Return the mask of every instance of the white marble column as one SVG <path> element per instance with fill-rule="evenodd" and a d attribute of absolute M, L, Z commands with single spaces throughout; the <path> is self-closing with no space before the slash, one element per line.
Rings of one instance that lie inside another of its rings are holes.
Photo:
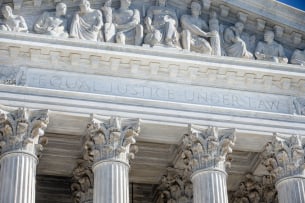
<path fill-rule="evenodd" d="M 129 175 L 128 177 L 129 169 L 129 165 L 122 162 L 108 161 L 103 161 L 97 163 L 93 168 L 94 176 L 96 180 L 94 186 L 95 191 L 99 191 L 94 193 L 94 202 L 103 203 L 129 203 Z M 100 195 L 102 194 L 108 194 L 106 195 Z"/>
<path fill-rule="evenodd" d="M 232 147 L 235 141 L 235 129 L 227 129 L 219 130 L 213 127 L 206 129 L 196 126 L 190 126 L 189 130 L 189 134 L 185 135 L 183 141 L 184 157 L 189 157 L 189 162 L 193 172 L 191 178 L 193 185 L 193 203 L 228 203 L 227 186 L 226 180 L 227 180 L 226 166 L 229 164 L 227 160 L 227 154 L 232 152 Z"/>
<path fill-rule="evenodd" d="M 37 157 L 29 154 L 21 153 L 16 153 L 8 153 L 1 157 L 0 162 L 1 167 L 0 172 L 0 203 L 35 203 L 35 187 L 36 175 Z"/>
<path fill-rule="evenodd" d="M 129 179 L 128 175 L 129 171 L 129 159 L 134 157 L 134 145 L 136 142 L 135 137 L 139 135 L 139 119 L 126 119 L 122 120 L 118 118 L 112 118 L 106 121 L 102 121 L 94 118 L 88 128 L 87 142 L 85 144 L 85 148 L 92 148 L 87 152 L 93 155 L 94 165 L 93 163 L 94 182 L 93 203 L 129 203 Z"/>
<path fill-rule="evenodd" d="M 280 180 L 276 183 L 276 188 L 278 192 L 278 195 L 279 203 L 304 203 L 305 201 L 305 176 L 291 176 L 293 177 L 284 178 Z"/>
<path fill-rule="evenodd" d="M 208 169 L 210 170 L 201 170 L 197 171 L 192 175 L 193 191 L 193 202 L 196 203 L 217 203 L 228 203 L 227 189 L 226 178 L 227 180 L 227 175 L 224 171 L 216 170 L 212 170 Z"/>
<path fill-rule="evenodd" d="M 262 157 L 263 163 L 268 171 L 276 177 L 276 188 L 278 192 L 278 197 L 279 203 L 305 203 L 305 162 L 304 164 L 305 156 L 305 140 L 301 136 L 293 135 L 292 136 L 275 134 L 271 142 L 267 143 L 265 151 L 262 153 Z"/>
<path fill-rule="evenodd" d="M 35 193 L 36 173 L 36 169 L 38 161 L 38 157 L 37 156 L 42 148 L 40 137 L 44 135 L 44 130 L 48 122 L 48 118 L 47 111 L 31 111 L 23 109 L 18 109 L 17 111 L 9 112 L 0 111 L 1 116 L 0 127 L 0 145 L 1 149 L 0 164 L 0 203 L 35 203 Z"/>

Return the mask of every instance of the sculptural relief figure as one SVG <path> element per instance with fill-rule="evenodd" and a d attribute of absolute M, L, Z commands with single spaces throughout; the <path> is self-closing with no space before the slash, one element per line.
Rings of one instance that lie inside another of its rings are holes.
<path fill-rule="evenodd" d="M 255 55 L 258 61 L 259 60 L 270 61 L 278 63 L 288 63 L 288 59 L 285 55 L 283 47 L 278 43 L 274 41 L 274 32 L 272 31 L 266 31 L 264 34 L 264 42 L 259 42 L 257 46 L 255 51 Z"/>
<path fill-rule="evenodd" d="M 36 33 L 40 34 L 44 34 L 54 36 L 63 37 L 67 38 L 68 37 L 67 28 L 67 23 L 66 12 L 67 8 L 66 4 L 62 3 L 58 3 L 56 6 L 56 12 L 44 12 L 38 19 L 34 25 L 33 29 Z"/>
<path fill-rule="evenodd" d="M 253 58 L 253 54 L 248 51 L 246 45 L 246 43 L 241 39 L 241 35 L 243 31 L 244 27 L 244 25 L 242 22 L 238 22 L 233 26 L 231 26 L 225 29 L 224 32 L 224 48 L 227 56 L 242 58 L 246 58 L 251 59 Z"/>
<path fill-rule="evenodd" d="M 192 15 L 183 15 L 181 18 L 181 24 L 183 29 L 182 36 L 182 44 L 184 49 L 205 54 L 212 54 L 212 48 L 210 44 L 204 37 L 216 37 L 217 33 L 218 32 L 212 31 L 214 32 L 205 32 L 209 30 L 209 28 L 206 22 L 200 18 L 201 6 L 198 2 L 193 2 L 192 1 L 191 6 Z"/>
<path fill-rule="evenodd" d="M 28 28 L 25 20 L 22 16 L 16 15 L 13 14 L 12 9 L 10 6 L 6 5 L 2 7 L 1 11 L 4 17 L 4 18 L 0 23 L 0 30 L 6 31 L 21 32 L 28 32 Z"/>
<path fill-rule="evenodd" d="M 104 30 L 104 36 L 102 32 L 101 34 L 103 37 L 104 38 L 103 41 L 108 42 L 115 42 L 115 25 L 112 21 L 112 7 L 111 9 L 112 0 L 108 0 L 105 4 L 101 9 L 103 13 L 105 20 L 104 27 L 103 32 Z"/>
<path fill-rule="evenodd" d="M 75 14 L 72 20 L 70 30 L 70 37 L 74 38 L 87 40 L 96 41 L 99 39 L 100 30 L 103 24 L 103 20 L 101 11 L 93 9 L 91 9 L 89 0 L 82 0 L 79 6 L 80 7 L 80 11 L 75 13 Z"/>
<path fill-rule="evenodd" d="M 177 31 L 178 23 L 178 19 L 175 11 L 170 8 L 169 9 L 166 5 L 166 0 L 157 0 L 158 4 L 155 6 L 150 7 L 147 12 L 147 15 L 145 19 L 146 31 L 147 33 L 144 40 L 144 43 L 152 46 L 159 45 L 165 45 L 171 47 L 179 47 L 179 35 Z"/>
<path fill-rule="evenodd" d="M 297 49 L 297 50 L 294 51 L 291 58 L 291 63 L 294 64 L 298 65 L 305 66 L 305 50 L 302 51 Z"/>
<path fill-rule="evenodd" d="M 115 39 L 116 37 L 116 42 L 122 44 L 141 45 L 143 40 L 143 27 L 140 23 L 140 12 L 136 9 L 130 9 L 131 0 L 120 0 L 120 8 L 114 11 L 113 14 L 113 23 L 115 24 L 116 34 Z"/>
<path fill-rule="evenodd" d="M 210 41 L 212 49 L 212 55 L 221 56 L 221 42 L 219 32 L 220 31 L 219 20 L 217 18 L 217 13 L 214 11 L 213 10 L 210 14 L 209 24 L 209 28 L 210 32 L 215 32 L 215 36 L 211 37 Z"/>

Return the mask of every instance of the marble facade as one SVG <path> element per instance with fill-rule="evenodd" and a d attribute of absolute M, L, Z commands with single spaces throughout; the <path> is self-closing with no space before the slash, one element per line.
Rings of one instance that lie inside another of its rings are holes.
<path fill-rule="evenodd" d="M 46 203 L 204 203 L 305 203 L 305 71 L 304 67 L 305 59 L 305 13 L 272 0 L 216 0 L 193 1 L 189 0 L 149 0 L 66 1 L 16 0 L 1 3 L 0 31 L 0 203 Z"/>

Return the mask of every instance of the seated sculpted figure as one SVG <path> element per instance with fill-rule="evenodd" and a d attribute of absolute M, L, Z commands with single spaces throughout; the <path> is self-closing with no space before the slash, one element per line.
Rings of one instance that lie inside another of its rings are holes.
<path fill-rule="evenodd" d="M 212 37 L 217 35 L 217 32 L 214 31 L 210 32 L 205 32 L 209 30 L 209 28 L 207 24 L 204 20 L 200 18 L 201 6 L 198 2 L 192 2 L 191 5 L 191 9 L 192 15 L 183 15 L 181 18 L 181 24 L 183 29 L 182 36 L 182 45 L 184 49 L 205 54 L 211 54 L 212 52 L 212 48 L 210 44 L 205 38 L 206 37 Z"/>
<path fill-rule="evenodd" d="M 130 9 L 131 0 L 120 0 L 120 8 L 114 11 L 113 14 L 113 23 L 115 24 L 116 34 L 115 38 L 117 43 L 124 44 L 138 45 L 139 47 L 142 43 L 143 39 L 143 27 L 140 23 L 140 12 L 136 9 Z"/>
<path fill-rule="evenodd" d="M 179 45 L 179 36 L 177 31 L 178 23 L 178 19 L 175 11 L 167 7 L 166 6 L 166 0 L 157 0 L 158 4 L 158 5 L 150 7 L 147 12 L 147 15 L 145 19 L 145 22 L 147 33 L 144 40 L 144 43 L 152 46 L 157 45 L 162 45 L 160 44 L 166 45 L 172 47 L 178 47 Z"/>
<path fill-rule="evenodd" d="M 79 6 L 80 7 L 80 11 L 75 13 L 75 14 L 72 20 L 70 30 L 70 37 L 80 39 L 95 41 L 97 41 L 100 33 L 100 30 L 103 24 L 103 19 L 101 11 L 93 9 L 91 9 L 89 0 L 81 0 L 81 2 Z"/>
<path fill-rule="evenodd" d="M 283 47 L 278 43 L 274 41 L 274 32 L 272 31 L 266 31 L 264 34 L 264 42 L 259 42 L 257 46 L 255 51 L 255 55 L 258 61 L 259 60 L 270 61 L 278 63 L 288 63 L 288 59 L 285 55 Z"/>
<path fill-rule="evenodd" d="M 242 33 L 244 28 L 244 24 L 242 22 L 238 22 L 233 26 L 231 26 L 225 29 L 224 34 L 224 48 L 227 56 L 243 58 L 253 59 L 253 54 L 248 51 L 246 45 L 246 44 L 240 37 Z"/>
<path fill-rule="evenodd" d="M 62 3 L 58 3 L 56 6 L 56 11 L 54 12 L 44 12 L 38 19 L 34 25 L 33 29 L 36 33 L 40 34 L 44 34 L 54 36 L 63 37 L 67 38 L 68 36 L 67 29 L 67 25 L 66 12 L 67 8 L 66 4 Z"/>
<path fill-rule="evenodd" d="M 15 16 L 12 12 L 12 8 L 10 6 L 6 5 L 2 7 L 1 11 L 4 17 L 3 21 L 1 22 L 0 23 L 0 30 L 6 31 L 21 32 L 28 32 L 28 28 L 25 20 L 22 16 L 16 15 Z"/>
<path fill-rule="evenodd" d="M 291 63 L 294 64 L 298 65 L 305 66 L 305 50 L 302 51 L 297 49 L 297 50 L 294 51 L 291 58 Z"/>

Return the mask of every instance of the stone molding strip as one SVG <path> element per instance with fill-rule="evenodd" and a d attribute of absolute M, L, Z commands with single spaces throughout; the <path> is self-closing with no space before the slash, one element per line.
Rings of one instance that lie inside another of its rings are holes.
<path fill-rule="evenodd" d="M 305 70 L 301 66 L 289 65 L 283 65 L 274 63 L 255 61 L 226 57 L 217 57 L 179 51 L 170 51 L 162 49 L 156 49 L 141 47 L 129 46 L 81 41 L 59 39 L 40 35 L 16 33 L 1 32 L 0 52 L 1 66 L 12 66 L 16 67 L 24 66 L 39 67 L 45 69 L 62 70 L 92 74 L 110 75 L 117 76 L 189 84 L 222 87 L 237 89 L 244 89 L 262 92 L 269 92 L 292 95 L 298 95 L 305 90 Z"/>

